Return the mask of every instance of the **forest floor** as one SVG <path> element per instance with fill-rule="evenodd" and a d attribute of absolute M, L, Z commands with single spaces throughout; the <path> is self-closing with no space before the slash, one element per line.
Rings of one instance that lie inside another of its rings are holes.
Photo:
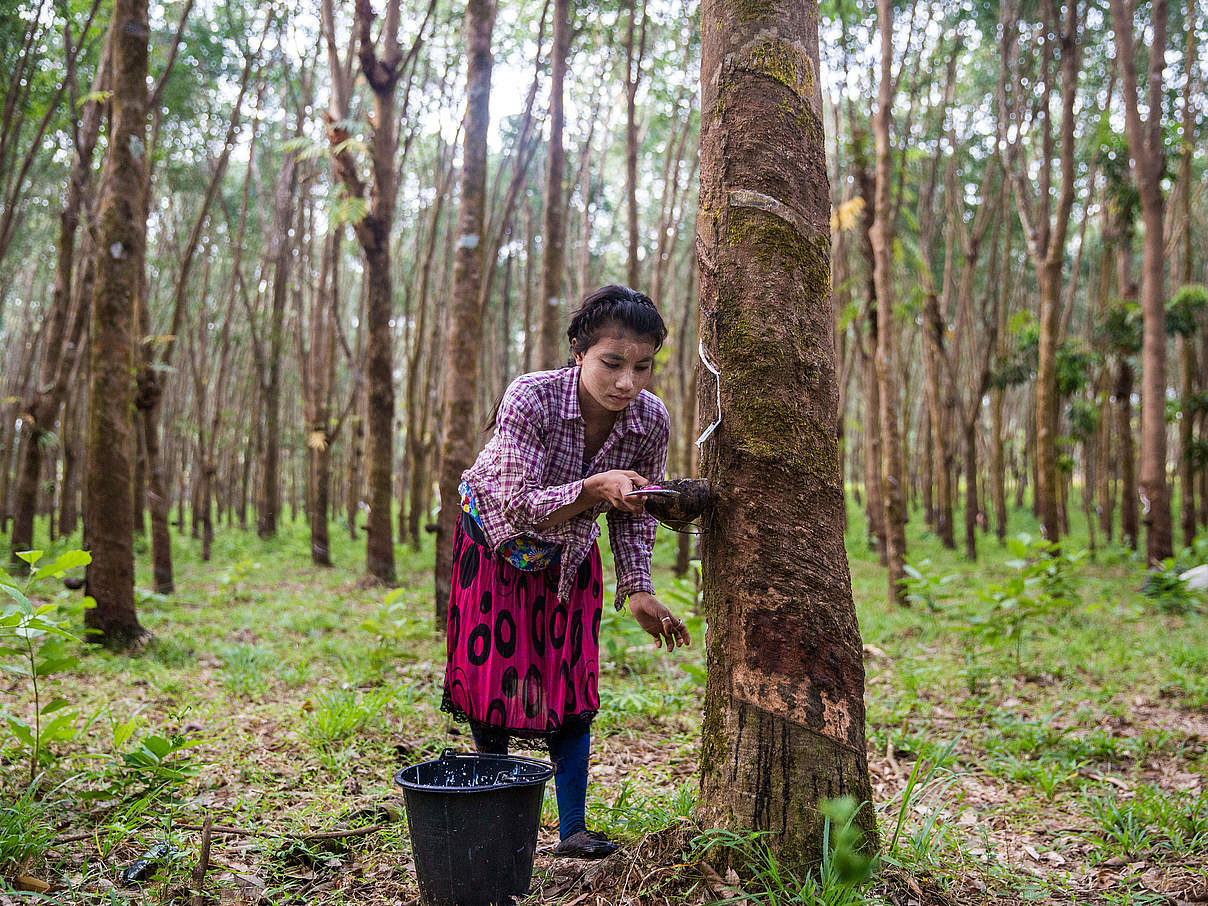
<path fill-rule="evenodd" d="M 52 903 L 188 903 L 205 818 L 226 830 L 213 834 L 201 903 L 413 904 L 418 894 L 393 772 L 469 740 L 438 708 L 444 654 L 433 630 L 430 538 L 419 553 L 400 549 L 401 595 L 386 604 L 386 590 L 360 581 L 363 547 L 336 531 L 333 570 L 311 567 L 301 520 L 270 542 L 222 527 L 210 563 L 198 561 L 199 542 L 174 536 L 178 592 L 169 598 L 140 591 L 138 615 L 155 640 L 133 658 L 75 646 L 80 662 L 43 685 L 92 721 L 73 740 L 56 744 L 35 792 L 29 792 L 29 752 L 9 740 L 0 761 L 0 904 L 27 902 L 42 882 Z M 914 516 L 909 541 L 919 597 L 909 610 L 886 605 L 884 573 L 867 551 L 854 510 L 848 544 L 867 667 L 868 755 L 887 862 L 869 885 L 811 901 L 809 883 L 786 877 L 748 889 L 746 902 L 891 903 L 895 906 L 970 903 L 1168 904 L 1208 902 L 1208 631 L 1204 602 L 1142 596 L 1143 571 L 1137 558 L 1112 547 L 1043 581 L 1076 594 L 1037 597 L 1034 582 L 1010 586 L 1027 568 L 989 536 L 980 536 L 982 559 L 976 565 L 941 547 Z M 601 710 L 595 726 L 589 820 L 624 843 L 619 854 L 601 863 L 558 862 L 539 850 L 529 903 L 703 903 L 717 900 L 690 854 L 703 675 L 701 617 L 691 617 L 694 646 L 669 655 L 654 648 L 628 617 L 605 610 Z M 696 596 L 694 582 L 672 580 L 673 539 L 660 532 L 657 582 L 682 608 Z M 122 887 L 121 871 L 165 840 L 177 850 L 143 886 Z M 0 680 L 2 711 L 32 716 L 27 679 Z M 552 790 L 547 792 L 539 848 L 556 842 Z M 1036 530 L 1029 513 L 1013 513 L 1013 531 Z M 58 591 L 53 599 L 70 612 L 77 597 Z M 140 589 L 150 584 L 141 551 Z M 342 837 L 312 835 L 371 827 Z"/>

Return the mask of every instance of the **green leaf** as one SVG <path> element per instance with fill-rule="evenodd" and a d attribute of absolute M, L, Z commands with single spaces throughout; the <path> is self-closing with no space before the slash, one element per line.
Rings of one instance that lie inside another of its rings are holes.
<path fill-rule="evenodd" d="M 91 102 L 104 103 L 108 101 L 112 95 L 112 91 L 104 90 L 89 92 L 77 100 L 77 109 L 81 109 L 87 104 Z"/>
<path fill-rule="evenodd" d="M 171 752 L 173 748 L 171 742 L 163 737 L 155 735 L 152 735 L 145 738 L 142 742 L 142 747 L 155 757 L 157 760 L 161 760 Z"/>
<path fill-rule="evenodd" d="M 62 657 L 47 657 L 37 663 L 35 675 L 39 677 L 46 676 L 62 672 L 75 666 L 78 664 L 78 658 L 71 656 L 66 656 Z"/>
<path fill-rule="evenodd" d="M 53 713 L 71 705 L 68 700 L 60 698 L 54 699 L 41 709 L 41 714 L 45 715 Z"/>
<path fill-rule="evenodd" d="M 310 137 L 303 135 L 299 135 L 284 141 L 281 145 L 281 151 L 288 153 L 298 152 L 312 147 L 315 143 Z"/>
<path fill-rule="evenodd" d="M 69 741 L 75 737 L 76 733 L 74 725 L 76 716 L 74 712 L 68 712 L 60 711 L 51 721 L 44 725 L 39 736 L 41 742 Z"/>
<path fill-rule="evenodd" d="M 29 669 L 21 665 L 16 665 L 0 664 L 0 671 L 23 677 L 29 677 L 30 675 Z"/>
<path fill-rule="evenodd" d="M 113 743 L 115 748 L 121 748 L 128 740 L 134 731 L 138 726 L 141 721 L 137 718 L 123 723 L 114 728 L 113 733 Z"/>
<path fill-rule="evenodd" d="M 29 599 L 21 590 L 16 587 L 5 584 L 0 584 L 0 591 L 4 592 L 13 600 L 24 607 L 29 607 L 30 603 Z"/>
<path fill-rule="evenodd" d="M 30 727 L 23 721 L 10 715 L 5 715 L 6 722 L 12 735 L 21 743 L 27 747 L 33 748 L 36 743 Z"/>
<path fill-rule="evenodd" d="M 28 551 L 14 552 L 16 556 L 31 566 L 37 562 L 42 557 L 44 552 L 40 550 L 26 550 Z"/>
<path fill-rule="evenodd" d="M 51 576 L 60 576 L 69 569 L 85 566 L 91 563 L 91 556 L 89 552 L 80 550 L 66 551 L 49 565 L 39 568 L 33 577 L 35 581 Z"/>
<path fill-rule="evenodd" d="M 341 199 L 333 207 L 330 214 L 331 225 L 354 224 L 360 222 L 366 215 L 368 211 L 368 205 L 365 199 L 353 196 Z"/>

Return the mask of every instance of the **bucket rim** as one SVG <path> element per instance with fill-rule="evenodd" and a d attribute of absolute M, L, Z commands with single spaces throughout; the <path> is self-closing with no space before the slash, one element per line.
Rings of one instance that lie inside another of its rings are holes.
<path fill-rule="evenodd" d="M 433 792 L 462 795 L 497 791 L 505 789 L 521 789 L 546 783 L 555 774 L 555 768 L 551 763 L 525 756 L 467 752 L 458 752 L 446 747 L 439 758 L 408 765 L 395 772 L 392 779 L 395 785 L 401 787 L 406 791 Z M 487 785 L 467 787 L 454 787 L 436 786 L 405 780 L 403 774 L 407 771 L 431 764 L 438 764 L 459 758 L 464 759 L 504 759 L 538 769 L 537 775 Z"/>

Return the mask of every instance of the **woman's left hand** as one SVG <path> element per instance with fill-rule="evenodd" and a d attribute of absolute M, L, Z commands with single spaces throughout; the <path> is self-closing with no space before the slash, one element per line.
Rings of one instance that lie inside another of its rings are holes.
<path fill-rule="evenodd" d="M 658 601 L 652 593 L 639 592 L 629 595 L 629 609 L 639 625 L 656 639 L 656 647 L 661 647 L 665 640 L 669 652 L 673 651 L 677 644 L 687 648 L 691 641 L 689 632 L 685 623 L 674 616 L 669 609 Z"/>

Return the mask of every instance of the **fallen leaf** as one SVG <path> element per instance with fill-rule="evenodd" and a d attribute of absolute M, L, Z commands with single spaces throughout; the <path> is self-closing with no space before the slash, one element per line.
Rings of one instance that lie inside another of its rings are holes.
<path fill-rule="evenodd" d="M 1024 845 L 1023 849 L 1027 855 L 1035 861 L 1040 862 L 1040 856 L 1036 849 L 1029 845 Z"/>
<path fill-rule="evenodd" d="M 32 876 L 24 875 L 17 877 L 14 883 L 17 889 L 27 891 L 38 893 L 45 893 L 50 889 L 51 885 L 47 882 Z"/>

